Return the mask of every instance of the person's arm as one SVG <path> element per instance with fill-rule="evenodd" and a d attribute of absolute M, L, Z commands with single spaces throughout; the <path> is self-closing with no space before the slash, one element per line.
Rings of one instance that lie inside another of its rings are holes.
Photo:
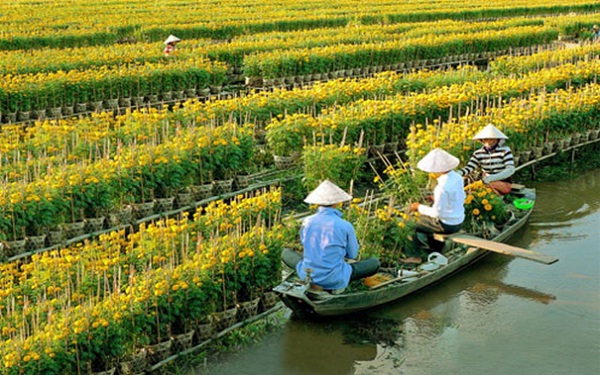
<path fill-rule="evenodd" d="M 441 208 L 446 204 L 447 197 L 446 196 L 441 189 L 436 188 L 434 191 L 434 201 L 431 207 L 419 203 L 418 210 L 420 214 L 436 218 L 439 217 L 439 213 Z"/>
<path fill-rule="evenodd" d="M 349 228 L 347 237 L 346 258 L 351 259 L 356 259 L 358 256 L 359 245 L 358 241 L 356 237 L 355 231 L 352 225 L 348 224 Z"/>
<path fill-rule="evenodd" d="M 506 179 L 510 177 L 514 174 L 515 170 L 514 161 L 512 153 L 510 149 L 505 152 L 503 156 L 504 169 L 496 174 L 484 176 L 482 180 L 485 184 L 489 184 L 491 182 L 498 181 Z"/>
<path fill-rule="evenodd" d="M 474 171 L 474 170 L 479 164 L 478 159 L 476 158 L 474 153 L 473 153 L 470 158 L 467 164 L 464 168 L 461 169 L 456 171 L 460 176 L 467 176 Z"/>

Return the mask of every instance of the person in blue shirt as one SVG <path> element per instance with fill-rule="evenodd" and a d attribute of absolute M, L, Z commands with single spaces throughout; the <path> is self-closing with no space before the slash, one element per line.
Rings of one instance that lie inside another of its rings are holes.
<path fill-rule="evenodd" d="M 348 285 L 350 281 L 370 276 L 376 273 L 379 268 L 379 262 L 376 257 L 349 263 L 345 259 L 357 259 L 359 247 L 354 228 L 351 223 L 343 219 L 339 206 L 344 202 L 351 201 L 353 197 L 328 180 L 324 180 L 305 200 L 306 203 L 318 205 L 317 212 L 303 221 L 300 233 L 300 238 L 304 251 L 303 256 L 290 249 L 284 249 L 282 259 L 287 265 L 295 270 L 301 279 L 306 279 L 307 268 L 311 270 L 310 275 L 311 285 L 335 293 L 341 293 Z"/>

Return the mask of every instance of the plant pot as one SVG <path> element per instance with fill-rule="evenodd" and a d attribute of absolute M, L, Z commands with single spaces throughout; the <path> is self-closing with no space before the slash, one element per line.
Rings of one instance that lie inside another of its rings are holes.
<path fill-rule="evenodd" d="M 86 230 L 88 233 L 97 232 L 103 230 L 104 226 L 105 217 L 99 217 L 95 218 L 87 218 L 85 219 L 86 225 Z"/>
<path fill-rule="evenodd" d="M 150 216 L 154 213 L 155 202 L 153 200 L 152 202 L 138 203 L 134 203 L 133 206 L 133 212 L 136 219 L 139 219 Z"/>
<path fill-rule="evenodd" d="M 119 106 L 123 108 L 127 108 L 131 106 L 131 98 L 122 98 L 120 99 L 119 100 Z"/>
<path fill-rule="evenodd" d="M 546 142 L 543 147 L 543 154 L 546 155 L 550 154 L 553 152 L 554 146 L 554 142 Z"/>
<path fill-rule="evenodd" d="M 19 239 L 17 240 L 9 241 L 5 241 L 4 245 L 4 252 L 7 257 L 11 257 L 24 253 L 26 250 L 27 240 L 25 239 Z"/>
<path fill-rule="evenodd" d="M 50 229 L 47 234 L 47 236 L 48 244 L 51 246 L 59 244 L 64 240 L 64 231 L 60 228 L 53 228 L 55 229 Z"/>
<path fill-rule="evenodd" d="M 124 375 L 142 374 L 147 370 L 148 364 L 147 351 L 143 349 L 140 350 L 134 355 L 127 359 L 120 362 L 120 373 Z"/>
<path fill-rule="evenodd" d="M 214 192 L 217 194 L 223 194 L 228 193 L 232 191 L 233 183 L 234 179 L 228 179 L 226 180 L 216 180 L 213 182 L 214 186 Z"/>
<path fill-rule="evenodd" d="M 200 90 L 200 96 L 205 98 L 210 96 L 210 89 L 208 88 L 204 88 Z"/>
<path fill-rule="evenodd" d="M 117 99 L 108 99 L 107 102 L 107 109 L 116 109 L 118 108 L 119 100 Z"/>
<path fill-rule="evenodd" d="M 541 157 L 543 153 L 543 147 L 532 147 L 533 157 L 533 159 L 537 159 Z"/>
<path fill-rule="evenodd" d="M 173 341 L 170 339 L 167 340 L 160 343 L 148 346 L 148 356 L 151 364 L 157 363 L 165 359 L 170 356 L 170 352 L 172 345 Z"/>
<path fill-rule="evenodd" d="M 17 112 L 13 112 L 15 113 L 6 113 L 4 114 L 5 122 L 8 123 L 15 123 L 17 120 Z"/>
<path fill-rule="evenodd" d="M 269 292 L 264 292 L 262 296 L 261 297 L 261 310 L 263 311 L 267 310 L 271 308 L 276 304 L 279 299 L 276 293 L 272 291 L 267 291 Z"/>
<path fill-rule="evenodd" d="M 44 120 L 46 117 L 46 109 L 38 109 L 40 110 L 35 110 L 34 113 L 36 119 L 42 121 L 40 120 Z"/>
<path fill-rule="evenodd" d="M 223 311 L 213 313 L 213 319 L 217 331 L 221 331 L 229 327 L 234 324 L 235 324 L 236 320 L 237 312 L 237 307 L 233 307 Z"/>
<path fill-rule="evenodd" d="M 516 155 L 513 156 L 514 165 L 516 166 L 520 165 L 520 156 Z"/>
<path fill-rule="evenodd" d="M 250 301 L 242 302 L 238 303 L 238 312 L 237 314 L 238 320 L 243 320 L 248 319 L 256 315 L 258 310 L 258 307 L 260 300 L 258 297 Z"/>
<path fill-rule="evenodd" d="M 182 90 L 178 90 L 173 92 L 174 98 L 178 100 L 181 100 L 185 98 L 185 92 Z"/>
<path fill-rule="evenodd" d="M 74 106 L 67 106 L 62 108 L 62 112 L 64 116 L 70 116 L 74 115 L 75 111 Z"/>
<path fill-rule="evenodd" d="M 191 186 L 190 188 L 194 197 L 194 199 L 198 201 L 199 200 L 205 199 L 211 197 L 213 193 L 213 185 L 214 184 L 210 183 L 209 184 L 197 185 Z"/>
<path fill-rule="evenodd" d="M 77 113 L 83 113 L 87 111 L 88 104 L 86 103 L 77 103 L 75 106 L 75 111 L 76 109 Z"/>
<path fill-rule="evenodd" d="M 156 94 L 150 94 L 149 96 L 148 94 L 148 99 L 149 103 L 157 103 L 158 101 L 158 95 Z"/>
<path fill-rule="evenodd" d="M 22 111 L 18 113 L 19 122 L 20 121 L 29 121 L 31 117 L 31 112 L 29 111 Z"/>
<path fill-rule="evenodd" d="M 574 146 L 579 144 L 580 143 L 581 135 L 578 133 L 574 133 L 572 136 L 571 141 L 571 145 Z"/>
<path fill-rule="evenodd" d="M 195 324 L 194 329 L 196 336 L 197 341 L 200 342 L 204 341 L 209 338 L 212 337 L 215 332 L 215 326 L 214 322 L 210 321 L 206 322 L 202 322 Z"/>
<path fill-rule="evenodd" d="M 172 100 L 173 94 L 172 96 L 172 91 L 166 91 L 161 94 L 162 101 L 168 101 Z"/>
<path fill-rule="evenodd" d="M 92 103 L 92 110 L 95 111 L 102 111 L 103 109 L 103 101 L 95 101 L 93 102 Z"/>
<path fill-rule="evenodd" d="M 187 332 L 182 334 L 174 335 L 173 338 L 173 350 L 175 353 L 188 349 L 192 346 L 193 339 L 195 332 L 195 330 L 191 330 Z"/>
<path fill-rule="evenodd" d="M 295 165 L 296 163 L 296 158 L 291 156 L 286 156 L 274 155 L 274 163 L 276 168 L 281 170 L 288 169 Z"/>
<path fill-rule="evenodd" d="M 70 223 L 65 223 L 61 226 L 63 226 L 64 233 L 66 238 L 68 239 L 75 238 L 81 236 L 85 233 L 85 221 L 82 220 L 82 221 Z"/>
<path fill-rule="evenodd" d="M 384 146 L 384 151 L 387 153 L 391 153 L 397 151 L 399 142 L 397 141 L 393 142 L 386 142 Z"/>
<path fill-rule="evenodd" d="M 175 197 L 170 197 L 168 198 L 156 198 L 155 211 L 157 213 L 161 213 L 165 212 L 172 211 L 174 206 Z"/>
<path fill-rule="evenodd" d="M 590 138 L 588 139 L 593 140 L 598 139 L 600 135 L 600 129 L 590 130 Z"/>
<path fill-rule="evenodd" d="M 188 98 L 192 98 L 196 97 L 197 90 L 195 88 L 185 89 L 185 93 Z"/>
<path fill-rule="evenodd" d="M 222 90 L 222 86 L 220 85 L 209 85 L 209 89 L 211 94 L 219 94 Z"/>
<path fill-rule="evenodd" d="M 236 186 L 241 189 L 245 188 L 249 186 L 252 178 L 252 175 L 237 175 L 235 179 L 236 182 Z"/>
<path fill-rule="evenodd" d="M 368 151 L 369 149 L 369 155 L 372 157 L 376 157 L 384 153 L 385 145 L 386 144 L 381 144 L 379 145 L 375 145 L 369 146 Z"/>
<path fill-rule="evenodd" d="M 50 109 L 50 113 L 51 117 L 56 118 L 58 118 L 62 116 L 62 107 L 55 107 Z"/>
<path fill-rule="evenodd" d="M 133 100 L 134 105 L 139 107 L 144 105 L 144 100 L 146 99 L 142 96 L 137 96 L 139 97 L 134 97 Z"/>
<path fill-rule="evenodd" d="M 32 251 L 40 249 L 45 248 L 45 242 L 47 235 L 43 234 L 45 235 L 32 236 L 28 236 L 27 239 L 27 244 L 26 248 L 28 251 Z"/>
<path fill-rule="evenodd" d="M 194 198 L 192 193 L 178 193 L 176 199 L 178 208 L 189 206 L 194 202 Z"/>

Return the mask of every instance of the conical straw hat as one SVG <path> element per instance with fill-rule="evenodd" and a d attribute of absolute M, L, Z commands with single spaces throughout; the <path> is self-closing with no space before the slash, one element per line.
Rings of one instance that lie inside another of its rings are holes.
<path fill-rule="evenodd" d="M 170 35 L 164 42 L 164 44 L 175 43 L 180 42 L 181 40 L 181 39 L 173 35 Z"/>
<path fill-rule="evenodd" d="M 351 195 L 347 193 L 329 180 L 325 180 L 315 189 L 308 195 L 304 201 L 309 204 L 314 204 L 322 206 L 328 206 L 333 205 L 339 203 L 348 201 L 352 199 Z"/>
<path fill-rule="evenodd" d="M 485 127 L 478 133 L 473 137 L 473 140 L 488 139 L 508 139 L 508 137 L 499 130 L 493 125 L 489 124 Z"/>
<path fill-rule="evenodd" d="M 418 162 L 417 167 L 423 171 L 431 173 L 440 173 L 447 172 L 455 168 L 459 165 L 459 159 L 455 157 L 447 152 L 438 148 L 431 151 L 424 157 Z"/>

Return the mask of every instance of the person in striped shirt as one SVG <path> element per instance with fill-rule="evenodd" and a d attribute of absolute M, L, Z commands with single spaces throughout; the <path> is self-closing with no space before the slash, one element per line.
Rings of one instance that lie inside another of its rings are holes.
<path fill-rule="evenodd" d="M 482 141 L 483 146 L 473 153 L 465 167 L 457 171 L 458 174 L 465 177 L 473 173 L 479 168 L 483 174 L 482 181 L 500 195 L 504 195 L 510 192 L 512 185 L 511 177 L 514 173 L 515 169 L 513 157 L 511 149 L 505 145 L 505 140 L 509 138 L 499 130 L 493 124 L 489 124 L 473 137 L 473 139 Z"/>

